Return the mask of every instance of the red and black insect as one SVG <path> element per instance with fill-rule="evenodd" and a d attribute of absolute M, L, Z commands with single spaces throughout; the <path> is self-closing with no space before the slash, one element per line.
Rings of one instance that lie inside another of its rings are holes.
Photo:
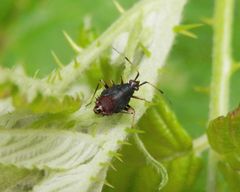
<path fill-rule="evenodd" d="M 133 95 L 135 91 L 138 91 L 141 86 L 145 84 L 149 84 L 162 93 L 164 93 L 162 91 L 150 83 L 146 81 L 142 82 L 138 81 L 139 74 L 138 72 L 136 76 L 134 79 L 130 79 L 128 83 L 124 83 L 122 79 L 120 84 L 114 84 L 114 82 L 112 86 L 107 85 L 104 81 L 100 81 L 104 84 L 105 89 L 103 90 L 101 94 L 96 100 L 94 109 L 93 109 L 96 114 L 99 114 L 105 116 L 113 115 L 115 113 L 126 113 L 133 114 L 134 116 L 135 112 L 134 110 L 129 104 L 131 98 L 138 99 L 146 101 L 144 98 L 141 98 L 137 96 Z M 100 82 L 98 84 L 93 95 L 93 99 L 99 87 Z"/>
<path fill-rule="evenodd" d="M 95 90 L 91 100 L 89 104 L 87 104 L 87 105 L 91 104 L 98 89 L 101 81 L 105 88 L 101 93 L 100 96 L 96 98 L 95 105 L 93 111 L 97 114 L 105 116 L 109 116 L 114 114 L 115 113 L 124 113 L 133 114 L 133 122 L 134 120 L 135 111 L 129 104 L 131 98 L 138 99 L 148 102 L 147 100 L 134 95 L 135 91 L 138 91 L 141 86 L 145 84 L 149 84 L 150 85 L 154 88 L 158 90 L 163 95 L 163 91 L 159 89 L 148 81 L 141 82 L 137 80 L 139 76 L 139 72 L 138 72 L 135 78 L 130 80 L 129 81 L 128 83 L 124 83 L 122 79 L 120 84 L 114 84 L 114 82 L 112 82 L 112 86 L 110 86 L 102 80 L 99 82 Z M 132 63 L 125 55 L 124 57 L 131 65 Z M 115 48 L 112 48 L 116 51 L 121 55 Z"/>

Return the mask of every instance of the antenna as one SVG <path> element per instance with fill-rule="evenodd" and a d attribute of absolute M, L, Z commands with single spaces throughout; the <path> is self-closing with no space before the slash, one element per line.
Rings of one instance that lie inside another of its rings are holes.
<path fill-rule="evenodd" d="M 139 87 L 145 84 L 149 84 L 150 85 L 162 94 L 164 98 L 165 97 L 167 99 L 170 104 L 172 104 L 171 100 L 164 94 L 164 91 L 163 91 L 153 84 L 147 81 L 142 82 L 139 86 Z M 112 46 L 113 50 L 114 50 L 120 55 L 126 59 L 124 60 L 127 60 L 130 64 L 134 65 L 128 58 L 128 57 L 124 55 L 124 54 L 118 51 L 117 49 Z M 136 75 L 135 80 L 137 79 L 139 75 L 139 70 L 137 73 L 137 77 Z"/>
<path fill-rule="evenodd" d="M 142 82 L 139 86 L 139 87 L 145 84 L 149 84 L 150 85 L 162 94 L 164 98 L 166 98 L 168 102 L 172 105 L 172 103 L 170 99 L 164 94 L 164 92 L 153 84 L 147 81 Z"/>
<path fill-rule="evenodd" d="M 150 85 L 157 90 L 162 94 L 164 94 L 164 92 L 160 89 L 151 83 L 147 81 L 142 82 L 139 86 L 139 87 L 145 84 L 149 84 Z"/>

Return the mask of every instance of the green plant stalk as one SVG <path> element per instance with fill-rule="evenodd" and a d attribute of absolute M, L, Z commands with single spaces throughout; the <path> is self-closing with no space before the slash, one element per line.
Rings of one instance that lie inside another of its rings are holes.
<path fill-rule="evenodd" d="M 193 145 L 193 149 L 195 153 L 200 155 L 200 154 L 209 148 L 209 145 L 208 140 L 206 134 L 203 134 L 203 135 L 195 139 L 194 138 Z"/>
<path fill-rule="evenodd" d="M 229 96 L 229 82 L 231 70 L 231 65 L 232 61 L 231 56 L 231 43 L 232 27 L 232 23 L 234 8 L 234 0 L 216 0 L 215 3 L 214 20 L 214 24 L 213 28 L 214 32 L 213 53 L 213 60 L 212 75 L 210 95 L 210 102 L 209 121 L 221 115 L 226 114 L 228 110 Z M 210 149 L 209 154 L 208 168 L 207 187 L 207 192 L 212 192 L 216 191 L 217 163 L 217 157 L 214 151 Z"/>

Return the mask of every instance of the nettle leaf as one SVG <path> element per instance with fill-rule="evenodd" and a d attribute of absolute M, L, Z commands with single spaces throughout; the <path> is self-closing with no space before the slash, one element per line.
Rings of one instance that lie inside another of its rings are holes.
<path fill-rule="evenodd" d="M 158 160 L 164 163 L 166 167 L 168 173 L 169 181 L 163 191 L 186 191 L 192 187 L 200 171 L 201 163 L 201 159 L 194 154 L 192 146 L 192 139 L 181 126 L 177 119 L 175 115 L 168 106 L 164 100 L 164 99 L 158 96 L 154 99 L 153 104 L 147 111 L 140 120 L 138 125 L 142 131 L 143 129 L 145 133 L 140 135 L 148 151 Z"/>
<path fill-rule="evenodd" d="M 122 134 L 123 131 L 127 134 L 124 130 L 126 125 L 118 125 L 113 129 L 98 135 L 98 139 L 103 142 L 101 147 L 92 159 L 79 166 L 77 166 L 71 169 L 65 170 L 67 171 L 52 172 L 47 176 L 46 176 L 44 180 L 34 187 L 34 191 L 38 192 L 42 191 L 46 192 L 55 191 L 79 191 L 83 192 L 85 191 L 90 192 L 101 191 L 103 184 L 104 184 L 107 170 L 110 164 L 111 159 L 118 156 L 115 151 L 119 148 L 119 142 L 116 142 L 116 138 L 118 138 L 120 142 L 127 136 Z"/>
<path fill-rule="evenodd" d="M 166 163 L 166 167 L 168 171 L 169 181 L 165 188 L 164 187 L 163 191 L 170 192 L 172 192 L 191 191 L 196 180 L 199 175 L 201 168 L 202 161 L 200 157 L 198 157 L 193 153 L 191 153 L 186 155 L 178 157 Z"/>
<path fill-rule="evenodd" d="M 1 165 L 0 168 L 0 191 L 3 192 L 23 192 L 32 190 L 33 186 L 39 182 L 41 181 L 41 180 L 44 176 L 44 171 L 40 171 L 36 169 L 34 170 L 23 169 L 17 168 L 14 166 L 5 166 Z"/>
<path fill-rule="evenodd" d="M 167 170 L 168 178 L 168 183 L 161 191 L 179 192 L 192 190 L 194 184 L 200 173 L 202 161 L 193 151 L 191 138 L 181 126 L 176 117 L 166 103 L 163 98 L 157 95 L 146 112 L 138 122 L 138 128 L 145 133 L 139 134 L 139 135 L 151 155 L 159 161 L 163 163 Z M 137 146 L 133 145 L 134 146 L 125 146 L 122 151 L 125 164 L 118 163 L 114 163 L 114 165 L 118 171 L 110 170 L 107 180 L 115 187 L 115 191 L 135 192 L 146 191 L 157 191 L 159 188 L 159 181 L 163 180 L 163 179 L 155 167 L 154 168 L 147 158 L 146 158 L 138 151 Z M 105 187 L 103 191 L 107 192 L 112 190 Z M 125 165 L 129 168 L 124 169 Z M 122 181 L 118 181 L 120 177 Z"/>
<path fill-rule="evenodd" d="M 137 71 L 141 73 L 139 80 L 154 83 L 158 80 L 158 70 L 163 66 L 174 40 L 173 27 L 179 24 L 183 7 L 187 1 L 169 0 L 144 0 L 137 3 L 133 8 L 126 12 L 104 33 L 86 48 L 81 50 L 73 61 L 68 65 L 54 71 L 47 77 L 43 79 L 28 78 L 24 73 L 19 73 L 15 71 L 5 71 L 5 76 L 19 88 L 20 97 L 11 97 L 17 110 L 10 114 L 6 114 L 1 121 L 0 139 L 0 161 L 4 166 L 12 165 L 22 168 L 44 170 L 44 178 L 32 187 L 32 191 L 41 192 L 63 191 L 70 192 L 100 192 L 104 184 L 107 172 L 113 159 L 122 159 L 118 151 L 129 135 L 127 128 L 131 127 L 131 117 L 121 114 L 117 114 L 111 117 L 94 116 L 92 109 L 93 105 L 86 107 L 90 94 L 89 83 L 84 80 L 79 82 L 79 77 L 91 69 L 91 65 L 107 50 L 117 53 L 111 49 L 113 45 L 120 53 L 124 53 L 134 64 L 125 65 L 123 77 L 128 80 L 135 76 Z M 171 150 L 183 152 L 190 151 L 191 141 L 180 129 L 169 126 L 171 133 L 166 139 L 170 139 Z M 142 102 L 130 102 L 135 108 L 135 123 L 139 120 L 149 107 Z M 71 95 L 80 92 L 85 96 L 81 107 L 78 100 L 68 101 L 66 105 L 57 96 L 62 95 Z M 137 93 L 150 102 L 154 95 L 154 89 L 149 86 L 143 86 Z M 64 128 L 54 120 L 55 116 L 57 121 L 62 116 L 61 124 L 66 125 L 70 119 L 80 129 L 58 130 Z M 108 65 L 100 65 L 103 70 Z M 166 158 L 172 153 L 165 153 Z M 97 66 L 94 71 L 100 71 Z M 80 110 L 75 111 L 79 106 Z M 110 64 L 115 65 L 114 61 Z"/>
<path fill-rule="evenodd" d="M 145 142 L 146 148 L 151 152 L 149 153 L 154 154 L 157 159 L 164 159 L 173 158 L 176 154 L 181 155 L 185 153 L 191 152 L 192 148 L 192 140 L 190 136 L 186 132 L 180 124 L 177 119 L 175 115 L 168 106 L 162 97 L 157 96 L 154 100 L 152 106 L 150 106 L 146 112 L 140 120 L 138 125 L 141 130 L 144 130 L 145 134 L 140 135 Z M 156 93 L 159 94 L 161 93 Z"/>
<path fill-rule="evenodd" d="M 97 141 L 92 137 L 86 134 L 70 132 L 55 130 L 50 131 L 42 130 L 27 130 L 23 131 L 19 130 L 8 131 L 4 130 L 0 130 L 0 163 L 4 165 L 14 165 L 18 167 L 31 169 L 35 168 L 40 169 L 48 168 L 53 169 L 69 169 L 84 163 L 92 158 L 97 152 L 99 147 Z"/>
<path fill-rule="evenodd" d="M 219 117 L 213 120 L 209 124 L 209 126 L 207 131 L 209 142 L 212 148 L 220 155 L 220 159 L 219 168 L 227 182 L 232 192 L 233 191 L 238 191 L 239 189 L 240 173 L 239 175 L 240 165 L 240 144 L 239 140 L 240 134 L 240 106 L 233 111 L 224 116 Z"/>
<path fill-rule="evenodd" d="M 227 182 L 229 186 L 230 191 L 234 192 L 239 190 L 240 176 L 240 175 L 239 171 L 235 170 L 233 170 L 231 166 L 227 163 L 221 162 L 219 164 L 219 168 L 220 170 L 223 174 L 224 178 Z"/>
<path fill-rule="evenodd" d="M 45 96 L 40 93 L 38 93 L 36 97 L 29 104 L 25 97 L 19 94 L 13 97 L 13 104 L 17 111 L 18 110 L 23 110 L 30 111 L 34 113 L 72 113 L 76 111 L 80 108 L 81 104 L 80 98 L 78 97 L 75 98 L 69 95 L 66 95 L 61 98 L 59 95 L 59 98 L 55 96 Z"/>
<path fill-rule="evenodd" d="M 239 139 L 240 135 L 240 107 L 238 107 L 238 108 L 231 112 L 226 115 L 228 116 L 222 116 L 215 119 L 210 122 L 209 125 L 207 133 L 208 134 L 209 142 L 213 149 L 221 155 L 230 165 L 234 170 L 239 170 L 240 168 L 240 143 Z"/>
<path fill-rule="evenodd" d="M 75 97 L 69 95 L 59 96 L 60 97 L 54 96 L 47 96 L 39 92 L 36 95 L 32 100 L 33 101 L 28 101 L 29 99 L 20 92 L 21 89 L 13 81 L 10 81 L 6 79 L 6 80 L 1 83 L 0 86 L 0 98 L 4 98 L 11 97 L 13 98 L 13 106 L 16 109 L 24 110 L 28 110 L 35 113 L 61 113 L 59 112 L 66 113 L 70 113 L 74 112 L 79 109 L 81 105 L 81 101 L 78 95 Z"/>
<path fill-rule="evenodd" d="M 49 113 L 37 114 L 27 111 L 14 111 L 8 113 L 1 116 L 0 117 L 0 127 L 4 129 L 22 129 L 20 128 L 27 129 L 44 129 L 49 130 L 54 129 L 63 130 L 76 130 L 77 124 L 81 123 L 67 114 L 61 113 L 53 114 Z"/>
<path fill-rule="evenodd" d="M 158 191 L 159 183 L 162 179 L 160 175 L 148 162 L 146 166 L 146 161 L 143 155 L 139 151 L 135 145 L 127 146 L 127 145 L 120 151 L 123 155 L 123 159 L 124 163 L 118 162 L 114 162 L 114 166 L 116 170 L 111 169 L 108 173 L 107 179 L 114 187 L 114 191 L 119 192 L 130 192 L 153 191 Z M 202 167 L 202 159 L 194 154 L 193 151 L 185 154 L 180 155 L 171 159 L 163 160 L 157 159 L 162 162 L 166 168 L 168 173 L 168 183 L 161 191 L 179 192 L 186 191 L 191 191 L 196 181 L 199 176 L 200 171 Z M 104 192 L 109 192 L 113 190 L 106 186 L 104 189 Z"/>
<path fill-rule="evenodd" d="M 18 89 L 17 86 L 12 83 L 13 82 L 7 81 L 5 82 L 0 83 L 0 99 L 1 99 L 14 95 L 17 91 L 18 93 Z"/>

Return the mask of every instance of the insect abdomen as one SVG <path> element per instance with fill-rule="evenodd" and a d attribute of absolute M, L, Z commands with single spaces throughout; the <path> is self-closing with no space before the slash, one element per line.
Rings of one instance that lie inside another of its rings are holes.
<path fill-rule="evenodd" d="M 116 87 L 116 92 L 113 96 L 113 100 L 114 100 L 116 104 L 115 106 L 116 106 L 114 110 L 114 113 L 117 113 L 123 110 L 124 110 L 124 109 L 128 104 L 134 91 L 133 90 L 130 86 L 129 84 L 125 84 L 120 87 Z"/>

